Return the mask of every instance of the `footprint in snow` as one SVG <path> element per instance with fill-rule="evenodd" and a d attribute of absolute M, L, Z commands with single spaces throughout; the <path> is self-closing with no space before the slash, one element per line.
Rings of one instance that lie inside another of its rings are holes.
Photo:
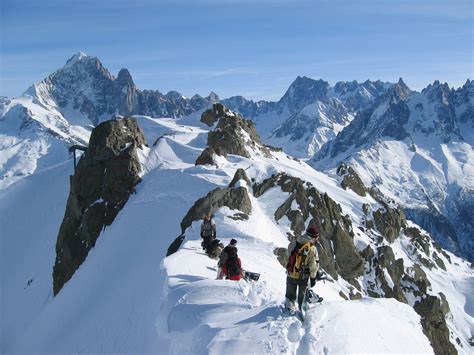
<path fill-rule="evenodd" d="M 300 341 L 302 337 L 301 330 L 301 325 L 299 322 L 295 321 L 288 327 L 288 340 L 291 342 L 298 342 Z"/>

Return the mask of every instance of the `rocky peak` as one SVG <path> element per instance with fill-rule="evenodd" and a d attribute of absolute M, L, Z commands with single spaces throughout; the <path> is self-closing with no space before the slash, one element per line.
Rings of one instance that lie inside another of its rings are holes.
<path fill-rule="evenodd" d="M 298 76 L 294 82 L 290 86 L 279 102 L 281 104 L 286 104 L 290 112 L 294 112 L 300 110 L 308 104 L 313 103 L 317 100 L 324 100 L 327 96 L 329 87 L 329 83 L 320 79 L 321 80 L 316 80 L 305 77 Z"/>
<path fill-rule="evenodd" d="M 254 124 L 251 120 L 247 120 L 243 118 L 238 114 L 228 109 L 220 103 L 215 103 L 212 108 L 204 112 L 201 117 L 201 121 L 211 126 L 218 120 L 216 128 L 208 133 L 208 146 L 196 161 L 196 165 L 213 164 L 214 162 L 212 158 L 214 154 L 225 156 L 232 154 L 238 155 L 250 158 L 250 152 L 252 151 L 266 156 L 270 156 L 269 149 L 263 146 Z"/>
<path fill-rule="evenodd" d="M 165 96 L 169 99 L 178 101 L 179 100 L 183 100 L 184 98 L 182 94 L 176 91 L 169 91 Z"/>
<path fill-rule="evenodd" d="M 425 89 L 422 90 L 422 94 L 428 98 L 429 102 L 437 102 L 445 104 L 449 104 L 450 96 L 452 95 L 452 91 L 447 83 L 442 84 L 437 80 L 432 84 L 428 85 Z"/>
<path fill-rule="evenodd" d="M 403 101 L 407 99 L 411 92 L 411 91 L 408 87 L 404 82 L 402 78 L 399 78 L 399 81 L 390 88 L 384 96 L 384 99 L 388 99 L 390 103 L 397 103 L 401 101 Z"/>
<path fill-rule="evenodd" d="M 110 80 L 114 79 L 108 70 L 104 67 L 102 63 L 97 57 L 89 56 L 82 52 L 79 52 L 72 57 L 66 62 L 65 66 L 51 75 L 56 76 L 60 75 L 63 73 L 68 73 L 69 76 L 72 71 L 76 71 L 81 72 L 85 71 L 94 76 L 101 75 L 105 76 Z"/>
<path fill-rule="evenodd" d="M 210 103 L 216 103 L 220 101 L 219 96 L 214 92 L 212 90 L 206 98 Z"/>
<path fill-rule="evenodd" d="M 79 52 L 75 54 L 70 58 L 67 60 L 66 65 L 70 65 L 74 64 L 74 63 L 79 61 L 88 59 L 89 57 L 88 55 L 81 51 L 79 51 Z"/>
<path fill-rule="evenodd" d="M 110 225 L 127 202 L 130 194 L 134 193 L 136 184 L 141 181 L 139 174 L 141 168 L 136 150 L 146 144 L 143 132 L 134 118 L 125 118 L 106 121 L 98 125 L 92 132 L 87 150 L 82 156 L 73 175 L 70 179 L 71 186 L 63 221 L 60 228 L 56 245 L 56 260 L 53 270 L 53 288 L 55 296 L 72 276 L 86 258 L 90 249 L 94 247 L 97 239 L 104 228 Z"/>
<path fill-rule="evenodd" d="M 122 68 L 119 72 L 117 78 L 117 83 L 128 86 L 129 87 L 134 87 L 135 85 L 133 81 L 132 77 L 130 73 L 126 68 Z"/>

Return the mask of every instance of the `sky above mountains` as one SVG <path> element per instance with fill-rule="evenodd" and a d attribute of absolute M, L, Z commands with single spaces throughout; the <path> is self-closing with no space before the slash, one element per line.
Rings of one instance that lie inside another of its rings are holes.
<path fill-rule="evenodd" d="M 66 1 L 54 0 L 34 1 L 4 0 L 0 6 L 1 70 L 0 95 L 18 96 L 29 86 L 65 64 L 67 59 L 79 51 L 98 57 L 115 76 L 122 67 L 128 68 L 139 89 L 177 90 L 187 96 L 197 93 L 204 96 L 213 90 L 223 98 L 238 94 L 253 99 L 277 100 L 298 75 L 324 79 L 333 84 L 338 81 L 376 79 L 394 82 L 401 76 L 412 89 L 420 89 L 437 79 L 457 87 L 473 76 L 473 6 L 471 0 L 453 0 L 448 2 L 439 0 L 400 0 L 396 2 L 386 0 L 349 2 L 337 0 L 325 1 L 232 0 L 174 1 L 104 1 L 94 0 Z"/>

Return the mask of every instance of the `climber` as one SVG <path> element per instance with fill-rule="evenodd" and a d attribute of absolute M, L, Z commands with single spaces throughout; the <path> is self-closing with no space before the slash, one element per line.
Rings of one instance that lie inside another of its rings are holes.
<path fill-rule="evenodd" d="M 233 238 L 232 238 L 229 243 L 222 251 L 219 258 L 217 275 L 217 279 L 223 279 L 225 275 L 222 271 L 222 268 L 224 264 L 231 249 L 235 249 L 235 253 L 237 253 L 237 249 L 236 244 L 237 246 L 237 240 Z"/>
<path fill-rule="evenodd" d="M 212 252 L 212 242 L 216 237 L 216 227 L 215 223 L 212 218 L 210 213 L 204 215 L 202 224 L 201 225 L 201 237 L 203 241 L 201 245 L 206 253 L 208 254 Z"/>
<path fill-rule="evenodd" d="M 244 273 L 241 262 L 240 258 L 238 257 L 236 243 L 237 245 L 237 241 L 233 238 L 227 246 L 226 246 L 221 254 L 220 259 L 218 265 L 218 274 L 217 278 L 222 279 L 225 275 L 226 279 L 238 281 L 243 277 Z"/>
<path fill-rule="evenodd" d="M 298 299 L 298 307 L 301 312 L 309 279 L 311 288 L 315 285 L 317 274 L 319 267 L 319 256 L 315 244 L 319 238 L 319 230 L 315 225 L 309 225 L 305 234 L 297 238 L 289 244 L 286 255 L 288 260 L 287 267 L 287 275 L 285 301 L 285 308 L 292 314 L 296 312 L 295 300 Z"/>

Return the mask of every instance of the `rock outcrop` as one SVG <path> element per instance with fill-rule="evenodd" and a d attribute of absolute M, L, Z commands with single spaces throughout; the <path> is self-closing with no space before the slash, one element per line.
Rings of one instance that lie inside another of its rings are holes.
<path fill-rule="evenodd" d="M 182 234 L 191 225 L 193 221 L 201 220 L 205 214 L 213 214 L 220 208 L 225 206 L 233 210 L 237 210 L 241 212 L 236 212 L 237 218 L 248 218 L 248 216 L 252 210 L 252 205 L 246 187 L 234 187 L 236 181 L 241 180 L 250 181 L 243 170 L 244 169 L 238 169 L 235 174 L 229 187 L 227 188 L 217 188 L 211 191 L 204 197 L 197 200 L 183 219 L 181 223 Z"/>
<path fill-rule="evenodd" d="M 335 279 L 341 277 L 348 282 L 347 293 L 341 291 L 341 297 L 348 300 L 359 299 L 365 295 L 376 298 L 392 298 L 411 305 L 422 318 L 423 329 L 437 354 L 455 354 L 455 349 L 449 338 L 449 333 L 445 318 L 450 308 L 445 298 L 432 295 L 431 284 L 422 267 L 446 269 L 441 255 L 449 261 L 449 256 L 425 234 L 415 227 L 408 227 L 403 212 L 392 202 L 388 200 L 376 189 L 371 189 L 371 194 L 380 206 L 366 204 L 362 206 L 365 216 L 364 222 L 367 234 L 373 238 L 374 244 L 368 245 L 361 251 L 354 246 L 352 223 L 350 217 L 343 214 L 341 207 L 326 194 L 318 191 L 309 183 L 284 173 L 280 173 L 252 186 L 254 196 L 259 198 L 272 188 L 279 188 L 290 195 L 276 210 L 274 215 L 276 222 L 286 218 L 290 223 L 289 241 L 301 234 L 309 223 L 318 225 L 321 232 L 319 251 L 321 267 Z M 403 235 L 410 239 L 412 265 L 405 267 L 403 258 L 397 258 L 390 244 Z M 285 248 L 280 247 L 273 251 L 281 266 L 286 267 Z"/>
<path fill-rule="evenodd" d="M 337 174 L 343 177 L 341 184 L 341 188 L 342 186 L 345 190 L 348 188 L 352 190 L 359 195 L 363 197 L 366 196 L 366 188 L 363 183 L 359 176 L 353 168 L 349 167 L 345 164 L 341 164 L 337 169 Z"/>
<path fill-rule="evenodd" d="M 285 192 L 291 193 L 288 198 L 275 212 L 275 220 L 279 222 L 285 215 L 291 223 L 291 230 L 294 232 L 287 237 L 291 240 L 304 232 L 307 222 L 318 225 L 321 232 L 320 241 L 321 245 L 320 254 L 321 265 L 333 278 L 337 279 L 339 275 L 347 280 L 351 280 L 361 276 L 364 268 L 363 259 L 355 248 L 353 241 L 352 225 L 350 219 L 343 215 L 341 207 L 326 194 L 320 193 L 314 186 L 300 179 L 282 173 L 274 176 L 258 184 L 253 185 L 254 196 L 259 197 L 272 187 L 278 186 Z M 275 254 L 282 258 L 282 250 L 275 250 Z"/>
<path fill-rule="evenodd" d="M 414 308 L 417 313 L 421 316 L 421 320 L 424 332 L 431 344 L 436 355 L 452 355 L 457 354 L 457 350 L 450 341 L 450 333 L 446 323 L 445 316 L 449 311 L 449 307 L 443 294 L 440 294 L 440 297 L 430 295 L 415 303 Z"/>
<path fill-rule="evenodd" d="M 239 115 L 227 109 L 221 104 L 214 104 L 213 108 L 203 113 L 201 120 L 212 127 L 217 118 L 219 121 L 215 129 L 209 132 L 207 142 L 208 146 L 196 161 L 196 165 L 208 164 L 214 153 L 225 157 L 229 154 L 238 155 L 249 158 L 252 151 L 265 156 L 271 156 L 270 150 L 262 144 L 254 124 L 251 120 L 246 120 Z"/>
<path fill-rule="evenodd" d="M 107 226 L 111 224 L 119 212 L 127 202 L 135 187 L 140 181 L 139 173 L 141 169 L 137 154 L 137 149 L 147 144 L 141 129 L 134 118 L 126 118 L 102 122 L 92 132 L 88 148 L 79 161 L 75 173 L 70 179 L 71 187 L 66 207 L 64 218 L 59 231 L 56 246 L 56 259 L 53 271 L 53 289 L 55 296 L 79 267 L 87 256 L 91 248 L 95 246 L 96 241 L 101 231 Z"/>

